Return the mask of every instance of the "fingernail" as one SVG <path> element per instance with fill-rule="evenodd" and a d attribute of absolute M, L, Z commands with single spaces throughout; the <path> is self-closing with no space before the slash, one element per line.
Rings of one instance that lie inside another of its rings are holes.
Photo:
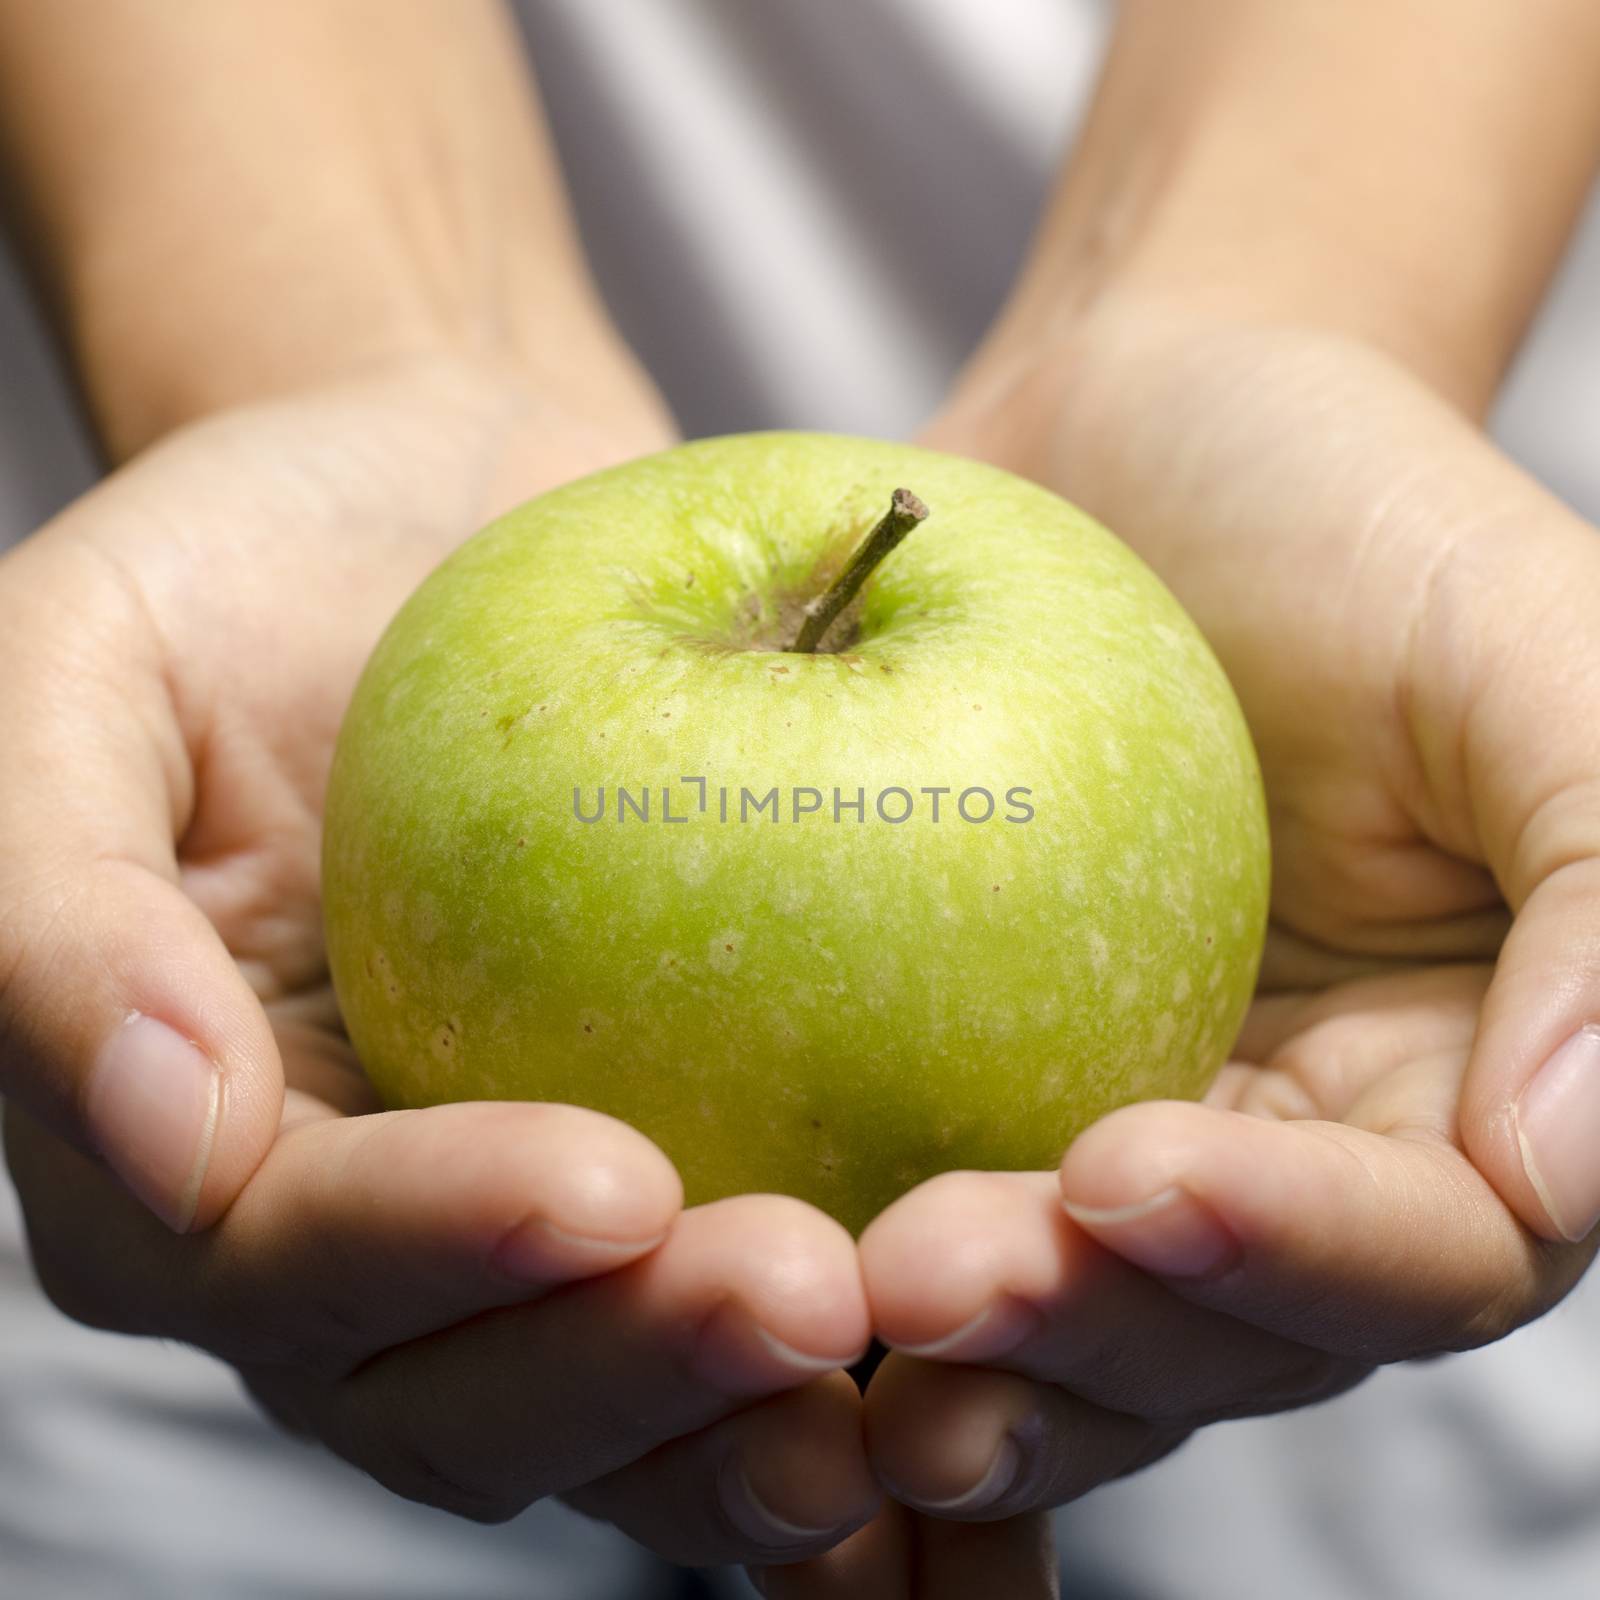
<path fill-rule="evenodd" d="M 724 1461 L 718 1475 L 719 1497 L 727 1518 L 740 1533 L 766 1548 L 778 1549 L 815 1544 L 837 1539 L 850 1524 L 846 1523 L 817 1527 L 796 1523 L 776 1514 L 758 1495 L 741 1465 L 732 1456 Z"/>
<path fill-rule="evenodd" d="M 87 1131 L 104 1160 L 145 1204 L 175 1231 L 186 1231 L 193 1220 L 211 1151 L 220 1108 L 222 1079 L 215 1066 L 194 1044 L 157 1019 L 134 1011 L 106 1040 L 93 1067 L 87 1097 Z"/>
<path fill-rule="evenodd" d="M 1195 1278 L 1218 1275 L 1236 1263 L 1241 1253 L 1238 1242 L 1213 1212 L 1182 1188 L 1174 1184 L 1143 1201 L 1120 1208 L 1099 1209 L 1063 1202 L 1068 1215 L 1129 1261 L 1160 1277 Z"/>
<path fill-rule="evenodd" d="M 1553 1053 L 1525 1087 L 1514 1108 L 1514 1120 L 1526 1173 L 1556 1228 L 1574 1243 L 1586 1237 L 1600 1220 L 1600 1072 L 1600 1024 L 1585 1024 Z"/>
<path fill-rule="evenodd" d="M 923 1359 L 953 1359 L 969 1362 L 989 1361 L 1011 1353 L 1042 1329 L 1044 1320 L 1040 1313 L 1024 1303 L 1009 1297 L 986 1306 L 965 1323 L 943 1337 L 917 1345 L 898 1343 L 892 1347 L 904 1354 Z"/>
<path fill-rule="evenodd" d="M 704 1320 L 697 1338 L 690 1368 L 696 1377 L 730 1396 L 738 1397 L 769 1393 L 854 1364 L 865 1352 L 860 1349 L 837 1356 L 816 1356 L 793 1348 L 762 1327 L 735 1301 L 725 1301 Z"/>
<path fill-rule="evenodd" d="M 841 1369 L 855 1364 L 865 1352 L 856 1351 L 842 1358 L 807 1354 L 790 1346 L 759 1325 L 754 1325 L 754 1331 L 756 1338 L 773 1359 L 798 1374 L 817 1375 Z"/>
<path fill-rule="evenodd" d="M 511 1229 L 490 1254 L 491 1269 L 521 1285 L 538 1285 L 560 1281 L 586 1266 L 601 1263 L 619 1266 L 646 1254 L 665 1240 L 666 1232 L 641 1240 L 613 1240 L 575 1233 L 536 1215 L 523 1221 Z"/>
<path fill-rule="evenodd" d="M 993 1505 L 1015 1485 L 1021 1468 L 1022 1454 L 1014 1439 L 1008 1434 L 1002 1441 L 983 1476 L 969 1489 L 950 1498 L 938 1500 L 912 1498 L 898 1491 L 891 1491 L 897 1499 L 917 1510 L 944 1516 L 968 1515 Z"/>

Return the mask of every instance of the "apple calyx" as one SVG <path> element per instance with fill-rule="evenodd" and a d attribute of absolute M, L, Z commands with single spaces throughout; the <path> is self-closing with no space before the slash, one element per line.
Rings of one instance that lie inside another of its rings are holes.
<path fill-rule="evenodd" d="M 924 502 L 908 489 L 898 488 L 893 491 L 889 510 L 858 547 L 843 571 L 824 594 L 806 605 L 804 623 L 787 653 L 815 653 L 827 630 L 858 592 L 867 577 L 930 512 Z"/>

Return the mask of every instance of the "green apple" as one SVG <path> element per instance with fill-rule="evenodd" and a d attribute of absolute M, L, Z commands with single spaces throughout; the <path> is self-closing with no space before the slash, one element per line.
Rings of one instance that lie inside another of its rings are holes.
<path fill-rule="evenodd" d="M 1126 546 L 1059 497 L 991 466 L 888 442 L 781 431 L 702 440 L 575 481 L 504 516 L 449 558 L 402 608 L 364 671 L 340 735 L 327 800 L 323 878 L 328 952 L 342 1012 L 366 1071 L 391 1105 L 505 1097 L 582 1103 L 628 1121 L 677 1163 L 691 1203 L 755 1189 L 803 1196 L 857 1231 L 898 1193 L 946 1168 L 1046 1169 L 1084 1125 L 1126 1101 L 1202 1094 L 1236 1036 L 1258 967 L 1269 891 L 1267 833 L 1260 770 L 1224 672 L 1175 599 Z M 797 636 L 918 519 L 905 488 L 932 509 L 808 652 Z M 853 560 L 875 527 L 878 549 Z"/>

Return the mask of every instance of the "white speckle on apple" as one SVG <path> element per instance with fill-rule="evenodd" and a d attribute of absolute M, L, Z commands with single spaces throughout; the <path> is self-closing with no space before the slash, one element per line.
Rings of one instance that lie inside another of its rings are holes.
<path fill-rule="evenodd" d="M 1104 975 L 1109 965 L 1110 955 L 1108 942 L 1102 932 L 1096 928 L 1089 928 L 1087 936 L 1091 963 L 1097 975 Z"/>
<path fill-rule="evenodd" d="M 785 879 L 780 885 L 774 899 L 775 908 L 787 915 L 798 915 L 810 905 L 813 895 L 812 883 L 803 876 L 796 874 Z"/>
<path fill-rule="evenodd" d="M 671 853 L 672 864 L 679 879 L 686 884 L 697 887 L 705 882 L 710 873 L 710 858 L 706 845 L 701 841 L 690 838 L 684 840 L 681 847 Z M 694 829 L 686 827 L 672 830 L 676 834 L 691 834 Z"/>
<path fill-rule="evenodd" d="M 714 970 L 725 973 L 735 971 L 740 963 L 743 934 L 736 930 L 729 930 L 711 939 L 708 943 L 708 961 Z"/>
<path fill-rule="evenodd" d="M 1173 983 L 1172 994 L 1173 1003 L 1181 1005 L 1187 998 L 1191 990 L 1191 982 L 1190 975 L 1187 969 L 1180 969 Z"/>
<path fill-rule="evenodd" d="M 1113 991 L 1113 1000 L 1118 1009 L 1125 1009 L 1137 999 L 1141 987 L 1140 980 L 1136 974 L 1127 971 L 1118 980 Z"/>
<path fill-rule="evenodd" d="M 1158 1056 L 1164 1056 L 1172 1042 L 1177 1026 L 1175 1017 L 1169 1010 L 1158 1016 L 1152 1028 L 1151 1039 L 1151 1052 Z"/>
<path fill-rule="evenodd" d="M 1125 773 L 1128 769 L 1128 761 L 1121 741 L 1113 736 L 1107 736 L 1103 743 L 1104 760 L 1107 770 L 1115 774 Z"/>

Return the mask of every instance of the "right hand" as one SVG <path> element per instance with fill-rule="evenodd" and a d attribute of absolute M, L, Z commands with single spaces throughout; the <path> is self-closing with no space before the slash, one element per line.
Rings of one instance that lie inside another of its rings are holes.
<path fill-rule="evenodd" d="M 673 442 L 653 396 L 582 408 L 549 404 L 505 377 L 421 364 L 210 418 L 183 429 L 112 477 L 0 563 L 0 1088 L 7 1098 L 6 1148 L 41 1282 L 58 1307 L 90 1325 L 187 1340 L 228 1360 L 271 1415 L 324 1443 L 400 1494 L 488 1522 L 558 1493 L 680 1563 L 781 1562 L 821 1551 L 873 1515 L 879 1496 L 864 1460 L 855 1387 L 841 1370 L 865 1348 L 869 1325 L 856 1255 L 844 1229 L 798 1201 L 754 1195 L 682 1212 L 678 1176 L 655 1146 L 618 1122 L 571 1106 L 473 1103 L 380 1113 L 339 1026 L 322 952 L 317 884 L 321 797 L 337 725 L 361 665 L 395 607 L 430 568 L 493 513 L 567 478 Z"/>

